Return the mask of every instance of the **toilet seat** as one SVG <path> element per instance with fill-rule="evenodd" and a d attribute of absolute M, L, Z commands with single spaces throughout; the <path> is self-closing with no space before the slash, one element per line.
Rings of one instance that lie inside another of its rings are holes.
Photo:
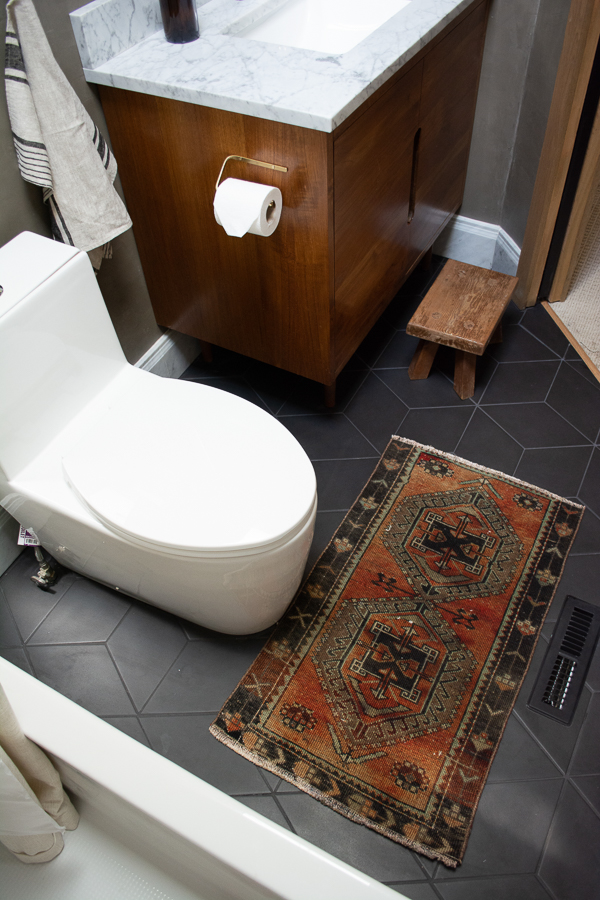
<path fill-rule="evenodd" d="M 110 400 L 98 417 L 61 458 L 66 481 L 81 502 L 107 529 L 136 544 L 182 556 L 235 555 L 266 551 L 286 542 L 303 528 L 312 515 L 316 499 L 316 485 L 313 467 L 298 442 L 279 421 L 253 404 L 227 392 L 201 384 L 161 378 L 128 366 L 126 391 L 113 383 Z"/>

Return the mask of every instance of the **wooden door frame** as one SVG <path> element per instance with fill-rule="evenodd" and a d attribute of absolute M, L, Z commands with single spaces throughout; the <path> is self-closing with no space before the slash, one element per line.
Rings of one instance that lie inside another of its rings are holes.
<path fill-rule="evenodd" d="M 517 272 L 519 280 L 514 300 L 521 309 L 536 304 L 560 205 L 593 63 L 600 35 L 600 0 L 572 0 L 555 85 L 545 136 Z"/>

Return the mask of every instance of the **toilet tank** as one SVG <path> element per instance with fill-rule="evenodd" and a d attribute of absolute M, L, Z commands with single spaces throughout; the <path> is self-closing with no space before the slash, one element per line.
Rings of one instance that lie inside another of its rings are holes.
<path fill-rule="evenodd" d="M 25 231 L 0 249 L 0 382 L 0 466 L 9 479 L 15 475 L 37 455 L 127 364 L 96 281 L 96 277 L 87 255 L 77 249 Z"/>

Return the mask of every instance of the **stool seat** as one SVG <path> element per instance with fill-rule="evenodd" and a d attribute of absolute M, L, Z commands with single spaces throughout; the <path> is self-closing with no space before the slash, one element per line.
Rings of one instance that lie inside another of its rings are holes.
<path fill-rule="evenodd" d="M 449 346 L 456 350 L 454 387 L 461 400 L 471 397 L 474 392 L 476 356 L 481 356 L 490 342 L 502 340 L 500 321 L 519 281 L 516 277 L 449 259 L 408 324 L 407 333 L 421 339 L 409 368 L 409 377 L 413 380 L 427 378 L 439 345 Z"/>

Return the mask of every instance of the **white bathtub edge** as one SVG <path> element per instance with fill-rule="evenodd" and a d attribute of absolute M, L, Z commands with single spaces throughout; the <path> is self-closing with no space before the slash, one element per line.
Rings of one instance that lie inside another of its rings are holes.
<path fill-rule="evenodd" d="M 0 679 L 25 733 L 48 752 L 165 827 L 265 889 L 267 897 L 272 894 L 288 900 L 305 900 L 309 896 L 318 900 L 385 900 L 402 896 L 258 814 L 121 732 L 0 657 Z M 303 873 L 301 881 L 289 873 Z"/>

